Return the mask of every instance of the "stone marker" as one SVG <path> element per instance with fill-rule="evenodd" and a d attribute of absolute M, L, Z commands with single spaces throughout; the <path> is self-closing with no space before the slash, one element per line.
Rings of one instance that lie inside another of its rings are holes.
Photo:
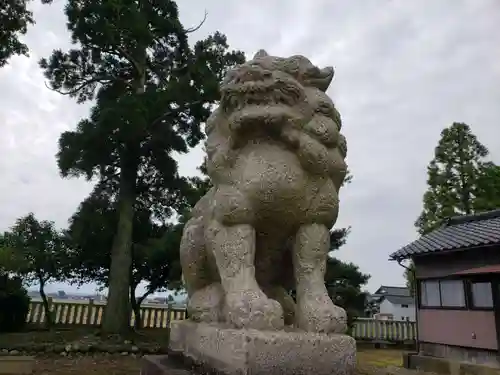
<path fill-rule="evenodd" d="M 346 312 L 332 302 L 323 283 L 330 242 L 329 231 L 337 219 L 339 206 L 338 192 L 348 170 L 344 160 L 347 152 L 346 139 L 340 134 L 341 119 L 332 101 L 325 92 L 334 76 L 333 68 L 319 69 L 303 56 L 284 58 L 270 56 L 264 51 L 259 51 L 252 60 L 229 71 L 221 84 L 221 102 L 206 123 L 207 171 L 214 185 L 194 208 L 184 230 L 180 251 L 183 275 L 188 296 L 188 311 L 191 321 L 172 322 L 170 349 L 215 372 L 231 374 L 348 374 L 353 371 L 355 362 L 355 340 L 344 335 L 347 323 Z M 287 292 L 292 289 L 296 290 L 296 302 Z"/>
<path fill-rule="evenodd" d="M 0 374 L 4 375 L 25 374 L 32 374 L 34 366 L 34 358 L 31 356 L 0 356 Z"/>

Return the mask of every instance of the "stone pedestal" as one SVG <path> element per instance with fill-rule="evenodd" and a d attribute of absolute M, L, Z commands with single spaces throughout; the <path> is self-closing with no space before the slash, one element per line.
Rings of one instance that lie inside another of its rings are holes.
<path fill-rule="evenodd" d="M 181 354 L 186 360 L 201 366 L 204 372 L 210 372 L 228 375 L 244 375 L 248 374 L 257 375 L 293 375 L 297 374 L 306 375 L 351 375 L 354 371 L 356 360 L 356 343 L 352 337 L 345 335 L 330 335 L 291 331 L 274 331 L 240 330 L 229 328 L 219 325 L 212 325 L 187 321 L 177 321 L 171 323 L 170 342 L 170 349 L 173 354 Z"/>
<path fill-rule="evenodd" d="M 183 363 L 178 360 L 173 359 L 166 355 L 153 355 L 149 356 L 145 356 L 142 361 L 140 375 L 191 375 L 195 373 L 190 366 L 183 366 Z"/>

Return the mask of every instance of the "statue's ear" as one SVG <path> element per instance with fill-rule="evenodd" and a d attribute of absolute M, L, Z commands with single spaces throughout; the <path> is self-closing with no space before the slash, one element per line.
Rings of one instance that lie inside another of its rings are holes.
<path fill-rule="evenodd" d="M 261 49 L 255 54 L 253 59 L 261 58 L 269 56 L 267 52 L 263 49 Z"/>
<path fill-rule="evenodd" d="M 315 87 L 324 92 L 327 90 L 334 76 L 334 71 L 333 67 L 327 67 L 322 69 L 314 68 L 309 70 L 305 75 L 304 80 L 308 86 L 309 85 Z"/>

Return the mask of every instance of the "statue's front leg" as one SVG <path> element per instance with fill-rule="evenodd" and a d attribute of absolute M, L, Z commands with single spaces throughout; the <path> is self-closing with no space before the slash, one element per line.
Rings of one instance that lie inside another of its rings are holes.
<path fill-rule="evenodd" d="M 188 313 L 191 319 L 195 321 L 212 322 L 218 322 L 222 320 L 222 307 L 224 300 L 224 294 L 221 286 L 213 275 L 207 262 L 207 258 L 204 235 L 205 234 L 204 221 L 204 217 L 193 217 L 185 225 L 180 246 L 180 259 L 183 271 L 183 277 L 186 289 L 189 297 L 187 307 Z"/>
<path fill-rule="evenodd" d="M 282 308 L 278 302 L 268 298 L 261 290 L 256 280 L 254 263 L 255 255 L 255 230 L 251 225 L 247 224 L 224 226 L 219 223 L 212 223 L 212 229 L 215 233 L 211 245 L 211 249 L 215 257 L 225 295 L 225 310 L 226 320 L 237 328 L 274 329 L 280 329 L 284 326 Z"/>
<path fill-rule="evenodd" d="M 284 326 L 283 317 L 283 310 L 278 302 L 268 298 L 261 290 L 256 280 L 255 267 L 256 237 L 255 230 L 251 224 L 248 215 L 250 210 L 243 197 L 237 190 L 231 187 L 219 190 L 220 196 L 215 198 L 218 204 L 214 217 L 207 229 L 207 244 L 215 258 L 225 296 L 225 311 L 226 321 L 238 328 L 273 329 L 279 329 Z"/>
<path fill-rule="evenodd" d="M 327 292 L 324 281 L 327 256 L 329 249 L 329 230 L 324 224 L 308 224 L 302 226 L 297 233 L 293 253 L 293 262 L 296 281 L 296 297 L 297 303 L 295 319 L 297 327 L 309 332 L 344 333 L 347 328 L 347 319 L 345 310 L 333 304 Z"/>

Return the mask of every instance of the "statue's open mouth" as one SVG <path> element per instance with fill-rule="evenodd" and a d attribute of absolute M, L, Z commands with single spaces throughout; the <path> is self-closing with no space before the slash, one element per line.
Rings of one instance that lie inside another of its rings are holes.
<path fill-rule="evenodd" d="M 222 97 L 221 104 L 224 111 L 228 112 L 238 111 L 248 106 L 256 105 L 257 106 L 270 106 L 283 105 L 288 107 L 292 107 L 304 100 L 304 94 L 302 89 L 297 85 L 291 82 L 269 80 L 268 82 L 264 81 L 257 81 L 231 84 L 225 87 L 222 93 Z"/>
<path fill-rule="evenodd" d="M 271 71 L 257 65 L 252 65 L 242 68 L 236 72 L 230 81 L 222 85 L 221 90 L 222 95 L 221 104 L 223 110 L 227 113 L 237 112 L 249 106 L 257 106 L 261 107 L 280 106 L 292 107 L 304 100 L 305 94 L 301 85 L 295 80 L 282 72 L 276 71 Z"/>
<path fill-rule="evenodd" d="M 237 70 L 221 87 L 222 96 L 220 105 L 228 120 L 229 126 L 233 131 L 253 132 L 257 134 L 262 131 L 267 135 L 280 133 L 282 128 L 285 124 L 302 122 L 302 117 L 307 116 L 306 105 L 306 95 L 304 87 L 296 80 L 288 74 L 278 71 L 271 71 L 257 65 L 250 65 Z"/>

